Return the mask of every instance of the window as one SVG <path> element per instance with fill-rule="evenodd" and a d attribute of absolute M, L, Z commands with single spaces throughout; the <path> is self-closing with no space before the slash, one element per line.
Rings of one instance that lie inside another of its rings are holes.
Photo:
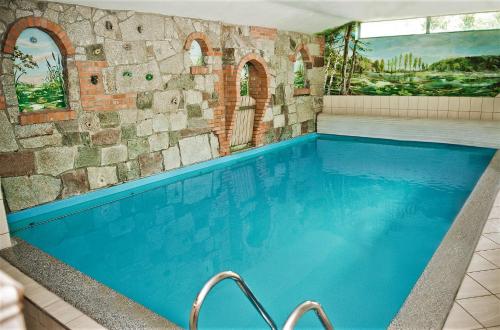
<path fill-rule="evenodd" d="M 294 63 L 294 87 L 297 88 L 305 88 L 306 86 L 305 68 L 304 63 L 302 56 L 301 52 L 297 53 L 296 59 Z"/>
<path fill-rule="evenodd" d="M 205 64 L 204 61 L 202 49 L 198 41 L 197 40 L 193 40 L 191 44 L 189 54 L 192 62 L 194 66 L 202 66 Z"/>
<path fill-rule="evenodd" d="M 395 20 L 372 22 L 366 22 L 360 23 L 360 38 L 365 38 L 389 36 L 449 32 L 479 30 L 500 29 L 500 12 L 495 12 L 473 13 L 468 14 L 452 15 L 429 17 Z"/>
<path fill-rule="evenodd" d="M 65 92 L 64 73 L 63 59 L 60 51 L 58 47 L 51 37 L 45 32 L 36 28 L 28 28 L 21 32 L 17 39 L 14 50 L 14 65 L 15 87 L 19 105 L 19 110 L 24 113 L 37 111 L 63 109 L 67 108 L 67 104 Z"/>
<path fill-rule="evenodd" d="M 387 36 L 401 35 L 422 34 L 426 34 L 426 18 L 415 18 L 411 19 L 407 19 L 386 21 L 370 22 L 360 23 L 360 38 L 365 38 Z"/>
<path fill-rule="evenodd" d="M 240 81 L 240 96 L 249 96 L 249 63 L 246 63 L 243 67 L 241 72 Z"/>
<path fill-rule="evenodd" d="M 430 22 L 429 27 L 430 33 L 441 32 L 467 31 L 474 30 L 500 29 L 500 12 L 489 12 L 487 13 L 481 13 L 458 15 L 454 15 L 430 17 Z"/>

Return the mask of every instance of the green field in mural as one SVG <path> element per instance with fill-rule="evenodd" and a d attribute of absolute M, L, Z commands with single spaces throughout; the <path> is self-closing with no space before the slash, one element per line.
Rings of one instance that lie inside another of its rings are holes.
<path fill-rule="evenodd" d="M 497 96 L 500 92 L 500 30 L 445 33 L 360 39 L 355 39 L 356 25 L 352 23 L 335 30 L 325 31 L 326 43 L 325 61 L 327 66 L 327 76 L 324 89 L 326 94 L 357 95 L 416 95 L 439 96 Z"/>

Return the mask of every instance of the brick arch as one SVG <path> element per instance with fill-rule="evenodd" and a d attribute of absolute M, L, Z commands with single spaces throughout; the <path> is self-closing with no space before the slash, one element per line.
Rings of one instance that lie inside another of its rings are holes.
<path fill-rule="evenodd" d="M 312 58 L 311 58 L 308 46 L 302 43 L 297 46 L 293 55 L 290 55 L 290 60 L 293 62 L 297 61 L 296 60 L 296 56 L 299 52 L 302 56 L 302 58 L 305 63 L 309 63 L 312 62 Z"/>
<path fill-rule="evenodd" d="M 253 53 L 247 55 L 241 59 L 238 65 L 230 68 L 225 69 L 227 75 L 226 82 L 226 92 L 225 96 L 226 106 L 226 141 L 230 144 L 235 118 L 234 114 L 237 107 L 239 107 L 241 101 L 240 90 L 240 80 L 242 69 L 247 62 L 251 64 L 249 72 L 249 95 L 256 100 L 256 105 L 253 130 L 252 143 L 255 147 L 262 144 L 263 135 L 266 127 L 262 120 L 267 106 L 271 97 L 269 86 L 270 86 L 270 77 L 268 68 L 264 59 L 258 55 Z"/>
<path fill-rule="evenodd" d="M 185 42 L 184 47 L 185 50 L 189 51 L 192 43 L 193 41 L 197 41 L 199 43 L 202 50 L 203 55 L 208 56 L 214 55 L 213 54 L 213 49 L 210 42 L 208 38 L 204 33 L 200 32 L 191 32 L 193 33 L 189 34 Z"/>
<path fill-rule="evenodd" d="M 75 50 L 68 36 L 61 26 L 47 19 L 39 17 L 25 17 L 17 20 L 11 25 L 6 35 L 3 48 L 3 52 L 7 54 L 13 54 L 16 42 L 20 34 L 27 28 L 38 28 L 49 34 L 58 46 L 60 51 L 63 56 L 72 56 L 75 54 Z"/>

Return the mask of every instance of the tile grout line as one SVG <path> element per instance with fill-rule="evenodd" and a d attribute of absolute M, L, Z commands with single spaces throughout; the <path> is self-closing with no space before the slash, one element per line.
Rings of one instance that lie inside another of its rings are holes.
<path fill-rule="evenodd" d="M 471 279 L 488 292 L 490 293 L 486 295 L 477 296 L 475 297 L 471 297 L 456 299 L 457 301 L 460 300 L 472 298 L 481 297 L 492 295 L 496 295 L 494 293 L 489 290 L 489 289 L 485 287 L 480 283 L 476 280 L 467 274 L 465 275 L 467 276 Z"/>
<path fill-rule="evenodd" d="M 459 304 L 459 305 L 466 313 L 467 314 L 473 318 L 479 325 L 481 325 L 482 328 L 486 328 L 486 326 L 485 326 L 469 312 L 465 307 L 460 304 L 459 300 L 455 300 L 456 303 Z M 485 295 L 484 297 L 486 297 Z M 479 329 L 481 329 L 480 327 Z"/>

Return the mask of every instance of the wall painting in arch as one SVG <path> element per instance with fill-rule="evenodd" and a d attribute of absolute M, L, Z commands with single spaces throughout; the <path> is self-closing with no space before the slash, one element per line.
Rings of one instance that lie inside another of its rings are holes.
<path fill-rule="evenodd" d="M 336 95 L 394 95 L 461 96 L 489 96 L 494 97 L 500 94 L 500 30 L 455 32 L 355 39 L 357 24 L 353 22 L 336 29 L 324 31 L 326 41 L 325 60 L 327 67 L 327 77 L 325 85 L 325 94 Z"/>
<path fill-rule="evenodd" d="M 19 36 L 16 42 L 14 53 L 14 69 L 15 87 L 19 105 L 19 111 L 24 112 L 63 109 L 67 108 L 67 102 L 65 92 L 63 59 L 58 47 L 52 38 L 45 32 L 36 28 L 26 28 Z"/>

